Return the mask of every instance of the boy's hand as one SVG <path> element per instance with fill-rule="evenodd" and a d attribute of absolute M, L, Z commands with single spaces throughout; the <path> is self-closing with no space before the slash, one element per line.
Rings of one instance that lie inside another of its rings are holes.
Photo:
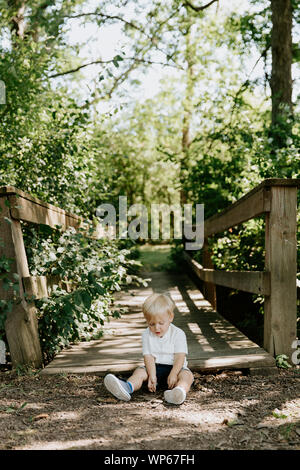
<path fill-rule="evenodd" d="M 157 383 L 156 376 L 152 377 L 149 376 L 148 383 L 148 388 L 150 392 L 155 392 L 156 390 L 156 385 Z"/>
<path fill-rule="evenodd" d="M 171 371 L 168 377 L 167 381 L 169 389 L 170 389 L 174 388 L 175 384 L 176 386 L 178 374 L 175 372 Z"/>

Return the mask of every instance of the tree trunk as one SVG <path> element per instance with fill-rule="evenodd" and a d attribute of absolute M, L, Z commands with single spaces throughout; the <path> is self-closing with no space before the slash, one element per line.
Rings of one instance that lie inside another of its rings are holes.
<path fill-rule="evenodd" d="M 272 103 L 272 126 L 278 125 L 282 128 L 287 117 L 292 111 L 292 79 L 291 75 L 292 55 L 292 11 L 291 0 L 271 0 L 272 18 L 272 37 L 271 41 L 272 47 L 272 72 L 271 81 Z"/>
<path fill-rule="evenodd" d="M 192 118 L 193 110 L 194 79 L 194 49 L 191 37 L 191 28 L 192 24 L 190 23 L 185 34 L 186 44 L 185 56 L 187 65 L 186 72 L 186 86 L 185 97 L 183 103 L 183 113 L 182 136 L 182 155 L 180 172 L 181 179 L 183 183 L 184 178 L 183 171 L 188 165 L 188 155 L 189 147 L 191 142 L 190 135 L 190 127 Z M 180 198 L 181 206 L 187 202 L 187 197 L 186 193 L 182 187 L 180 194 Z"/>
<path fill-rule="evenodd" d="M 26 0 L 9 0 L 8 5 L 12 10 L 15 14 L 14 15 L 11 19 L 11 31 L 19 38 L 24 39 L 25 26 L 24 17 L 25 10 L 26 6 Z"/>

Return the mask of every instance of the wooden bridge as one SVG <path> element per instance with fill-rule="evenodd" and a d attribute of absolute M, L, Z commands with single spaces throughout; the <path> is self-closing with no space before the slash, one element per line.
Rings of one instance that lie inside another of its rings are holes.
<path fill-rule="evenodd" d="M 128 307 L 129 312 L 120 319 L 107 323 L 108 330 L 103 339 L 79 344 L 62 352 L 44 369 L 43 373 L 71 372 L 76 373 L 105 373 L 109 371 L 130 371 L 141 362 L 141 332 L 146 326 L 141 311 L 143 300 L 153 291 L 168 291 L 176 304 L 175 324 L 185 330 L 189 345 L 188 363 L 193 370 L 243 368 L 257 371 L 261 369 L 274 370 L 276 354 L 285 354 L 291 357 L 293 344 L 296 338 L 297 310 L 297 289 L 296 285 L 297 253 L 296 233 L 297 223 L 297 189 L 300 185 L 300 179 L 268 179 L 225 210 L 205 221 L 204 227 L 203 266 L 193 260 L 189 253 L 185 251 L 185 266 L 179 266 L 178 274 L 150 273 L 151 282 L 147 288 L 134 289 L 118 294 L 117 303 Z M 12 301 L 12 308 L 6 319 L 6 335 L 13 365 L 28 364 L 41 367 L 42 357 L 37 328 L 36 309 L 33 303 L 28 303 L 25 294 L 33 295 L 37 298 L 49 296 L 53 282 L 51 278 L 30 276 L 20 221 L 45 224 L 54 227 L 60 225 L 65 228 L 72 226 L 78 229 L 84 225 L 81 218 L 31 196 L 13 187 L 7 186 L 0 189 L 0 225 L 2 241 L 0 256 L 4 254 L 13 260 L 10 273 L 18 273 L 21 303 L 15 302 L 15 291 L 0 286 L 1 300 Z M 265 270 L 241 272 L 233 271 L 218 271 L 213 269 L 208 248 L 208 238 L 262 214 L 265 214 Z M 264 350 L 256 345 L 217 313 L 215 284 L 263 295 L 265 299 L 264 326 Z M 189 276 L 189 270 L 203 282 L 203 294 Z"/>
<path fill-rule="evenodd" d="M 250 369 L 252 373 L 264 373 L 273 372 L 275 367 L 275 360 L 271 355 L 251 341 L 215 311 L 187 274 L 173 274 L 165 272 L 151 272 L 146 275 L 151 278 L 148 288 L 131 289 L 118 295 L 117 303 L 128 308 L 128 313 L 123 315 L 121 319 L 105 323 L 106 333 L 103 339 L 81 343 L 63 351 L 42 371 L 43 374 L 64 373 L 90 373 L 102 375 L 111 372 L 130 372 L 139 365 L 143 364 L 141 337 L 142 332 L 147 326 L 142 313 L 142 302 L 153 292 L 168 292 L 176 304 L 174 323 L 185 331 L 187 338 L 189 352 L 188 357 L 188 366 L 195 371 L 223 369 L 238 369 L 245 368 Z"/>

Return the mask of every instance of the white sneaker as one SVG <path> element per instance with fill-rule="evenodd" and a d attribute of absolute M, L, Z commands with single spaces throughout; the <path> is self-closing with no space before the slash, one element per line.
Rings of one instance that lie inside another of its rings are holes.
<path fill-rule="evenodd" d="M 164 393 L 164 397 L 167 402 L 170 403 L 178 405 L 182 404 L 185 400 L 186 396 L 186 393 L 184 389 L 180 387 L 176 387 L 170 390 L 166 390 Z"/>
<path fill-rule="evenodd" d="M 116 376 L 112 374 L 109 374 L 105 376 L 104 380 L 104 384 L 108 391 L 111 393 L 117 398 L 121 400 L 128 401 L 131 399 L 131 395 L 125 390 Z"/>

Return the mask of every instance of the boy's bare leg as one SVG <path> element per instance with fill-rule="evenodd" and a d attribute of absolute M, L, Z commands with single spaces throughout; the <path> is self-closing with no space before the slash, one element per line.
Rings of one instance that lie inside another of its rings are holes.
<path fill-rule="evenodd" d="M 147 380 L 148 376 L 146 370 L 140 367 L 136 369 L 129 379 L 126 381 L 119 379 L 113 374 L 107 374 L 104 378 L 104 385 L 108 391 L 118 399 L 127 401 L 131 399 L 131 395 L 134 391 L 139 389 L 142 385 L 143 381 Z"/>
<path fill-rule="evenodd" d="M 184 389 L 186 393 L 189 391 L 192 384 L 194 380 L 194 377 L 191 371 L 185 370 L 181 370 L 178 375 L 178 379 L 176 384 L 176 388 L 178 386 Z"/>
<path fill-rule="evenodd" d="M 193 374 L 188 370 L 181 370 L 178 375 L 178 379 L 175 387 L 170 390 L 166 390 L 164 393 L 164 397 L 167 402 L 174 404 L 179 405 L 183 403 L 186 397 L 187 392 L 189 391 L 194 379 Z"/>
<path fill-rule="evenodd" d="M 135 391 L 140 389 L 144 381 L 145 381 L 148 379 L 148 375 L 145 369 L 139 366 L 127 380 L 128 381 L 131 383 Z"/>

